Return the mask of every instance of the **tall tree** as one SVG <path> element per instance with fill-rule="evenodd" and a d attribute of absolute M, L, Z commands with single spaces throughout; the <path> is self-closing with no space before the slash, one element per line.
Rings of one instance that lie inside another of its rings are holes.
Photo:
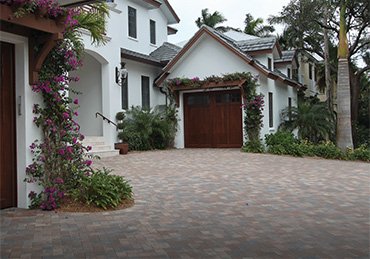
<path fill-rule="evenodd" d="M 274 27 L 270 25 L 263 25 L 264 21 L 262 18 L 258 18 L 254 19 L 254 17 L 249 13 L 247 13 L 246 16 L 244 23 L 245 25 L 244 33 L 257 36 L 260 37 L 267 37 L 271 35 L 271 33 L 275 31 Z"/>
<path fill-rule="evenodd" d="M 349 52 L 348 48 L 348 44 L 346 32 L 346 20 L 345 18 L 347 2 L 349 0 L 341 0 L 340 19 L 339 45 L 338 50 L 338 80 L 337 103 L 338 107 L 337 114 L 337 145 L 340 149 L 344 151 L 348 148 L 353 148 L 351 120 L 350 90 L 349 66 L 348 59 Z"/>
<path fill-rule="evenodd" d="M 200 28 L 202 25 L 206 25 L 215 29 L 219 31 L 223 32 L 227 30 L 227 28 L 223 26 L 218 26 L 227 20 L 220 12 L 216 11 L 214 13 L 210 14 L 208 8 L 204 8 L 206 9 L 202 9 L 201 13 L 201 17 L 200 17 L 195 21 L 196 25 Z"/>

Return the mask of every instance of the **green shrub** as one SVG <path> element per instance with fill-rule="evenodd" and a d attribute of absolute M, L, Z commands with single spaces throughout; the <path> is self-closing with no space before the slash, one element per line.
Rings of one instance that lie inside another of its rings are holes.
<path fill-rule="evenodd" d="M 303 154 L 301 151 L 298 140 L 296 139 L 292 133 L 285 131 L 279 131 L 274 134 L 270 134 L 265 136 L 265 141 L 267 148 L 267 150 L 269 153 L 281 155 L 283 154 L 288 155 L 298 156 L 302 156 Z"/>
<path fill-rule="evenodd" d="M 242 151 L 246 152 L 257 153 L 263 153 L 264 151 L 264 147 L 261 141 L 247 141 L 245 145 L 242 147 Z"/>
<path fill-rule="evenodd" d="M 314 155 L 320 157 L 330 159 L 343 159 L 344 157 L 344 155 L 341 150 L 332 143 L 333 142 L 327 141 L 329 142 L 322 143 L 315 145 L 313 145 L 313 151 Z"/>
<path fill-rule="evenodd" d="M 348 150 L 346 154 L 347 159 L 352 160 L 370 161 L 370 150 L 364 145 L 363 145 L 358 148 L 353 150 Z"/>
<path fill-rule="evenodd" d="M 129 150 L 140 150 L 163 149 L 170 147 L 173 143 L 177 128 L 177 123 L 176 110 L 173 108 L 167 108 L 163 111 L 156 109 L 153 111 L 144 110 L 139 107 L 132 107 L 127 113 L 122 125 L 123 127 L 122 131 L 118 135 L 119 139 L 126 141 L 129 145 Z"/>
<path fill-rule="evenodd" d="M 96 170 L 89 174 L 85 174 L 80 177 L 78 188 L 72 192 L 72 196 L 76 199 L 80 201 L 100 207 L 106 209 L 110 207 L 115 207 L 119 205 L 124 199 L 132 199 L 132 188 L 128 182 L 122 176 L 112 175 L 111 176 L 110 171 L 104 168 L 103 170 Z"/>

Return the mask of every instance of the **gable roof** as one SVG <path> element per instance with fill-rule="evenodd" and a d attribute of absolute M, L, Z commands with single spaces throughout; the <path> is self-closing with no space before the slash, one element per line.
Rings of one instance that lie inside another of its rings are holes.
<path fill-rule="evenodd" d="M 164 67 L 161 75 L 155 80 L 155 85 L 160 86 L 168 76 L 171 70 L 179 61 L 183 57 L 187 51 L 193 47 L 196 42 L 200 39 L 202 35 L 207 35 L 211 37 L 244 61 L 246 63 L 252 66 L 258 71 L 268 77 L 274 80 L 279 80 L 286 83 L 291 86 L 299 88 L 304 87 L 302 84 L 293 80 L 286 80 L 287 78 L 282 76 L 281 74 L 270 70 L 255 59 L 247 53 L 243 51 L 235 41 L 229 37 L 217 31 L 210 27 L 203 25 L 189 41 L 185 45 L 171 61 Z"/>
<path fill-rule="evenodd" d="M 168 1 L 169 0 L 162 0 L 163 4 L 161 4 L 160 8 L 164 13 L 169 20 L 168 19 L 169 24 L 175 24 L 180 22 L 180 19 Z"/>
<path fill-rule="evenodd" d="M 237 44 L 239 48 L 243 51 L 247 52 L 256 51 L 273 49 L 277 41 L 275 37 L 265 37 L 267 38 L 248 39 L 250 40 L 237 41 Z"/>
<path fill-rule="evenodd" d="M 149 55 L 144 54 L 140 53 L 130 50 L 123 48 L 121 48 L 121 58 L 124 58 L 135 61 L 151 65 L 162 67 L 165 65 L 161 63 L 159 59 L 156 58 Z"/>
<path fill-rule="evenodd" d="M 166 64 L 180 52 L 181 48 L 181 47 L 178 46 L 168 42 L 165 42 L 158 48 L 149 54 L 152 57 L 158 60 L 162 63 L 166 63 Z"/>

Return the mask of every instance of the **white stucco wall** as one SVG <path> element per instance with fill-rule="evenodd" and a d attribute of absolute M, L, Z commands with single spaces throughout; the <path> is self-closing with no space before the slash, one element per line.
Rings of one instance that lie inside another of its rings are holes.
<path fill-rule="evenodd" d="M 98 112 L 102 113 L 102 80 L 101 65 L 95 58 L 90 55 L 86 53 L 83 60 L 83 66 L 79 69 L 77 73 L 71 73 L 73 77 L 77 74 L 80 78 L 78 82 L 72 82 L 69 87 L 82 94 L 75 94 L 71 92 L 70 97 L 74 99 L 77 98 L 79 101 L 80 108 L 78 110 L 78 115 L 75 119 L 79 124 L 81 133 L 86 136 L 103 136 L 103 122 L 100 118 L 96 118 L 95 113 Z"/>
<path fill-rule="evenodd" d="M 141 76 L 145 76 L 149 77 L 150 101 L 150 107 L 153 108 L 157 105 L 161 105 L 165 104 L 165 95 L 160 92 L 158 87 L 153 87 L 153 82 L 160 72 L 161 69 L 157 67 L 129 60 L 125 60 L 126 64 L 126 67 L 128 71 L 128 101 L 129 107 L 134 106 L 142 106 Z M 120 99 L 121 101 L 121 94 Z"/>
<path fill-rule="evenodd" d="M 195 77 L 204 78 L 213 75 L 219 75 L 237 72 L 250 72 L 254 75 L 259 75 L 258 82 L 260 86 L 256 89 L 258 93 L 262 93 L 265 97 L 265 107 L 263 112 L 264 116 L 264 125 L 261 131 L 261 138 L 263 139 L 265 134 L 276 132 L 280 122 L 280 111 L 288 106 L 288 97 L 292 97 L 292 105 L 295 106 L 297 99 L 297 94 L 296 90 L 289 86 L 268 78 L 255 69 L 222 45 L 207 35 L 203 35 L 197 44 L 191 48 L 188 52 L 171 70 L 168 78 L 185 77 L 190 78 Z M 184 130 L 183 99 L 183 94 L 181 91 L 180 96 L 180 102 L 178 110 L 179 122 L 179 128 L 176 136 L 175 143 L 175 148 L 184 148 Z M 268 92 L 273 92 L 274 127 L 270 129 L 268 121 Z M 265 55 L 260 58 L 265 58 L 266 62 L 269 55 Z"/>
<path fill-rule="evenodd" d="M 41 138 L 41 132 L 33 122 L 34 113 L 32 112 L 34 103 L 42 104 L 42 98 L 31 90 L 29 83 L 28 48 L 28 39 L 20 36 L 4 32 L 0 32 L 1 41 L 8 42 L 15 45 L 15 49 L 16 97 L 16 131 L 17 165 L 17 207 L 22 208 L 28 208 L 29 204 L 28 193 L 33 190 L 38 190 L 39 186 L 32 184 L 26 184 L 24 180 L 26 176 L 25 170 L 28 165 L 32 163 L 32 157 L 29 147 L 35 140 Z"/>

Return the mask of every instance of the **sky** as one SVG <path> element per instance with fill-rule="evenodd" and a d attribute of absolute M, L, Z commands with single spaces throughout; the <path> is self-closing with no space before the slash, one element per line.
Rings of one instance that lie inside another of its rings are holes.
<path fill-rule="evenodd" d="M 169 2 L 179 17 L 180 19 L 180 23 L 175 25 L 170 25 L 178 30 L 177 34 L 169 36 L 168 40 L 173 43 L 177 43 L 191 38 L 198 29 L 195 23 L 196 19 L 201 16 L 201 10 L 208 7 L 210 14 L 218 10 L 228 20 L 221 25 L 234 27 L 243 29 L 245 16 L 247 13 L 251 13 L 254 18 L 258 18 L 259 17 L 264 19 L 267 24 L 267 18 L 271 15 L 277 15 L 282 9 L 285 6 L 289 3 L 289 0 L 169 0 Z M 282 27 L 278 28 L 281 32 Z"/>

